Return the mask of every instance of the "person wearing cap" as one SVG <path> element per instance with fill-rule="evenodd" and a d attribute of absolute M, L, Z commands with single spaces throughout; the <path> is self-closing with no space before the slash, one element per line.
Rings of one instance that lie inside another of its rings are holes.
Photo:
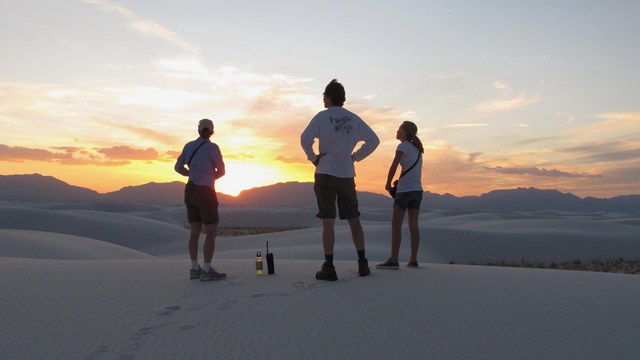
<path fill-rule="evenodd" d="M 357 115 L 344 108 L 343 105 L 346 99 L 344 87 L 335 78 L 326 86 L 323 96 L 324 110 L 315 115 L 301 135 L 301 145 L 307 157 L 315 166 L 314 189 L 319 210 L 317 216 L 322 219 L 322 236 L 325 259 L 320 271 L 315 274 L 317 280 L 337 281 L 337 275 L 333 262 L 335 235 L 336 201 L 340 219 L 347 220 L 350 227 L 352 239 L 358 255 L 358 272 L 360 276 L 368 276 L 370 272 L 365 252 L 364 232 L 359 218 L 360 214 L 355 186 L 355 171 L 354 162 L 362 161 L 376 149 L 380 142 L 379 138 L 369 126 Z M 313 151 L 314 140 L 318 138 L 318 155 Z M 355 145 L 361 141 L 365 142 L 354 153 Z"/>
<path fill-rule="evenodd" d="M 175 166 L 175 171 L 189 178 L 185 187 L 184 200 L 186 206 L 188 219 L 190 226 L 190 233 L 188 247 L 192 265 L 190 272 L 190 279 L 199 279 L 203 281 L 220 280 L 226 278 L 226 274 L 215 271 L 211 266 L 215 247 L 215 240 L 217 235 L 219 219 L 217 196 L 215 190 L 215 180 L 225 175 L 225 166 L 221 152 L 217 144 L 210 141 L 214 128 L 213 122 L 209 119 L 201 119 L 198 125 L 199 138 L 187 143 L 178 157 Z M 203 227 L 206 235 L 203 247 L 204 263 L 202 269 L 198 262 L 198 254 L 199 240 Z"/>

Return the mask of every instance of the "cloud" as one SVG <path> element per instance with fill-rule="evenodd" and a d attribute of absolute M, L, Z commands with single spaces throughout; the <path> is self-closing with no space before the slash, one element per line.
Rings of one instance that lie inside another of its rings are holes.
<path fill-rule="evenodd" d="M 603 176 L 596 173 L 596 175 L 583 173 L 573 173 L 562 171 L 555 169 L 548 170 L 543 168 L 538 168 L 534 167 L 528 168 L 513 168 L 498 166 L 492 168 L 490 167 L 484 167 L 484 169 L 490 171 L 503 174 L 518 175 L 527 175 L 543 177 L 552 177 L 581 178 L 598 178 Z"/>
<path fill-rule="evenodd" d="M 482 155 L 482 153 L 478 152 L 474 152 L 476 153 L 470 153 L 469 156 L 469 161 L 470 163 L 474 163 L 478 157 Z"/>
<path fill-rule="evenodd" d="M 501 81 L 494 81 L 493 85 L 495 89 L 500 90 L 504 90 L 509 88 L 511 87 L 507 84 Z"/>
<path fill-rule="evenodd" d="M 602 119 L 606 119 L 612 121 L 622 122 L 627 123 L 640 123 L 640 111 L 631 111 L 627 112 L 623 112 L 605 113 L 596 114 L 594 117 Z"/>
<path fill-rule="evenodd" d="M 177 46 L 192 53 L 197 53 L 198 49 L 186 41 L 179 35 L 158 22 L 154 20 L 142 17 L 130 10 L 122 6 L 107 0 L 82 0 L 84 3 L 97 5 L 101 10 L 118 14 L 120 16 L 126 20 L 129 27 L 134 30 L 146 36 L 157 38 Z"/>
<path fill-rule="evenodd" d="M 132 125 L 130 124 L 107 120 L 102 120 L 100 123 L 116 129 L 120 129 L 125 130 L 133 134 L 136 139 L 140 139 L 141 138 L 147 141 L 153 141 L 165 144 L 168 143 L 174 143 L 178 141 L 178 136 L 174 134 L 152 129 L 148 127 L 142 126 Z"/>
<path fill-rule="evenodd" d="M 437 128 L 431 129 L 431 131 L 436 130 L 446 129 L 455 128 L 459 128 L 480 127 L 486 127 L 490 125 L 486 123 L 456 123 L 454 124 L 450 124 L 442 126 Z"/>
<path fill-rule="evenodd" d="M 126 87 L 117 87 L 103 89 L 109 92 L 116 98 L 116 102 L 123 106 L 139 106 L 150 107 L 155 109 L 176 110 L 187 107 L 210 98 L 209 94 L 185 90 L 181 88 L 165 88 L 153 86 L 130 86 Z"/>
<path fill-rule="evenodd" d="M 143 149 L 136 149 L 126 146 L 114 146 L 116 147 L 97 149 L 96 151 L 101 154 L 110 159 L 127 160 L 158 160 L 158 153 L 155 149 L 151 148 Z"/>
<path fill-rule="evenodd" d="M 593 143 L 560 149 L 562 152 L 578 157 L 580 162 L 604 162 L 608 163 L 615 162 L 633 161 L 637 162 L 640 161 L 640 137 L 634 139 L 623 141 Z"/>
<path fill-rule="evenodd" d="M 306 158 L 302 157 L 289 157 L 280 155 L 275 158 L 275 160 L 288 164 L 308 164 L 309 162 Z"/>
<path fill-rule="evenodd" d="M 3 144 L 0 144 L 0 161 L 15 162 L 35 161 L 59 163 L 65 165 L 84 165 L 107 166 L 120 166 L 127 165 L 136 160 L 153 161 L 171 161 L 176 158 L 165 155 L 159 155 L 157 151 L 153 148 L 141 149 L 137 149 L 125 146 L 117 146 L 109 148 L 89 149 L 77 147 L 53 147 L 52 150 L 46 149 L 19 147 L 14 147 Z"/>
<path fill-rule="evenodd" d="M 505 100 L 495 100 L 482 102 L 474 106 L 473 109 L 478 112 L 482 114 L 486 114 L 509 111 L 518 108 L 523 107 L 537 103 L 541 100 L 540 96 L 536 95 L 529 95 L 524 93 L 514 98 Z"/>
<path fill-rule="evenodd" d="M 11 147 L 0 143 L 0 161 L 19 162 L 34 160 L 37 161 L 52 161 L 59 160 L 66 155 L 63 154 L 65 153 L 59 154 L 46 150 L 21 147 Z"/>
<path fill-rule="evenodd" d="M 194 57 L 179 57 L 175 58 L 167 58 L 155 60 L 155 66 L 162 74 L 168 77 L 183 80 L 194 80 L 204 82 L 211 82 L 214 80 L 212 76 L 212 71 L 208 68 L 198 59 Z"/>

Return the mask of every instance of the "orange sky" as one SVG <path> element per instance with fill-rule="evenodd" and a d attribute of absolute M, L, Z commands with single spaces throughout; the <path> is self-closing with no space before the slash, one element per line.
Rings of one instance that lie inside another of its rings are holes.
<path fill-rule="evenodd" d="M 346 108 L 360 115 L 379 134 L 382 144 L 370 157 L 356 165 L 358 190 L 381 193 L 396 145 L 395 130 L 404 119 L 415 122 L 426 149 L 422 180 L 427 191 L 475 196 L 496 189 L 534 187 L 599 197 L 640 193 L 640 67 L 640 48 L 635 36 L 640 30 L 636 17 L 640 4 L 599 2 L 585 6 L 578 0 L 555 4 L 552 12 L 540 4 L 465 2 L 457 4 L 407 1 L 370 3 L 367 7 L 355 2 L 340 3 L 339 14 L 323 3 L 292 2 L 280 7 L 260 1 L 239 2 L 120 2 L 113 0 L 81 0 L 69 2 L 16 2 L 0 11 L 3 35 L 0 39 L 0 175 L 37 173 L 53 176 L 71 184 L 105 192 L 150 182 L 185 181 L 172 167 L 184 144 L 195 138 L 198 119 L 212 118 L 217 130 L 212 140 L 219 144 L 227 164 L 227 175 L 216 184 L 219 191 L 234 195 L 243 189 L 286 181 L 312 181 L 314 168 L 305 159 L 298 136 L 322 106 L 322 91 L 333 77 L 344 84 L 347 94 Z M 327 18 L 349 26 L 327 26 Z"/>

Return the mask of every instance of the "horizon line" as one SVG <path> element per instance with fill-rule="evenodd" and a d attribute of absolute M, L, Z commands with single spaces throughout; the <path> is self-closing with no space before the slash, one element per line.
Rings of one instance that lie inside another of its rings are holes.
<path fill-rule="evenodd" d="M 522 189 L 526 190 L 530 189 L 544 191 L 556 191 L 562 194 L 569 194 L 583 200 L 588 198 L 601 199 L 611 199 L 619 197 L 632 196 L 640 196 L 640 193 L 634 194 L 628 194 L 618 195 L 606 198 L 593 196 L 589 195 L 584 197 L 579 196 L 571 192 L 564 192 L 560 190 L 550 188 L 544 189 L 530 186 L 528 187 L 504 188 L 491 189 L 492 190 L 476 195 L 470 195 L 458 196 L 449 192 L 443 193 L 436 193 L 425 189 L 424 192 L 442 196 L 450 195 L 457 198 L 474 197 L 479 197 L 495 191 L 509 191 Z M 38 173 L 32 173 L 30 174 L 12 174 L 4 175 L 0 174 L 0 177 L 19 176 L 34 176 L 49 177 L 62 182 L 70 186 L 81 188 L 96 192 L 99 195 L 104 195 L 121 191 L 127 188 L 141 187 L 142 186 L 152 184 L 165 184 L 180 183 L 184 184 L 186 183 L 181 181 L 157 182 L 153 181 L 137 185 L 127 185 L 117 190 L 106 192 L 100 192 L 94 189 L 85 186 L 75 185 L 51 175 L 45 175 Z M 242 190 L 238 195 L 233 195 L 218 191 L 215 192 L 229 197 L 238 198 L 243 192 L 256 189 L 282 184 L 292 183 L 307 184 L 314 184 L 310 181 L 284 181 L 250 188 Z M 361 193 L 368 193 L 386 196 L 387 193 L 367 191 L 357 191 Z"/>

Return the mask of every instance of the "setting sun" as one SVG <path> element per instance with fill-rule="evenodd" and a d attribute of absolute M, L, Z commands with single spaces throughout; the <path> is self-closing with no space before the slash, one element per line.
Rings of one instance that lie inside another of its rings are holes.
<path fill-rule="evenodd" d="M 216 190 L 229 195 L 236 196 L 242 191 L 255 187 L 258 187 L 279 182 L 292 181 L 292 177 L 278 170 L 278 167 L 266 165 L 249 163 L 230 162 L 226 164 L 226 175 L 216 181 Z"/>

